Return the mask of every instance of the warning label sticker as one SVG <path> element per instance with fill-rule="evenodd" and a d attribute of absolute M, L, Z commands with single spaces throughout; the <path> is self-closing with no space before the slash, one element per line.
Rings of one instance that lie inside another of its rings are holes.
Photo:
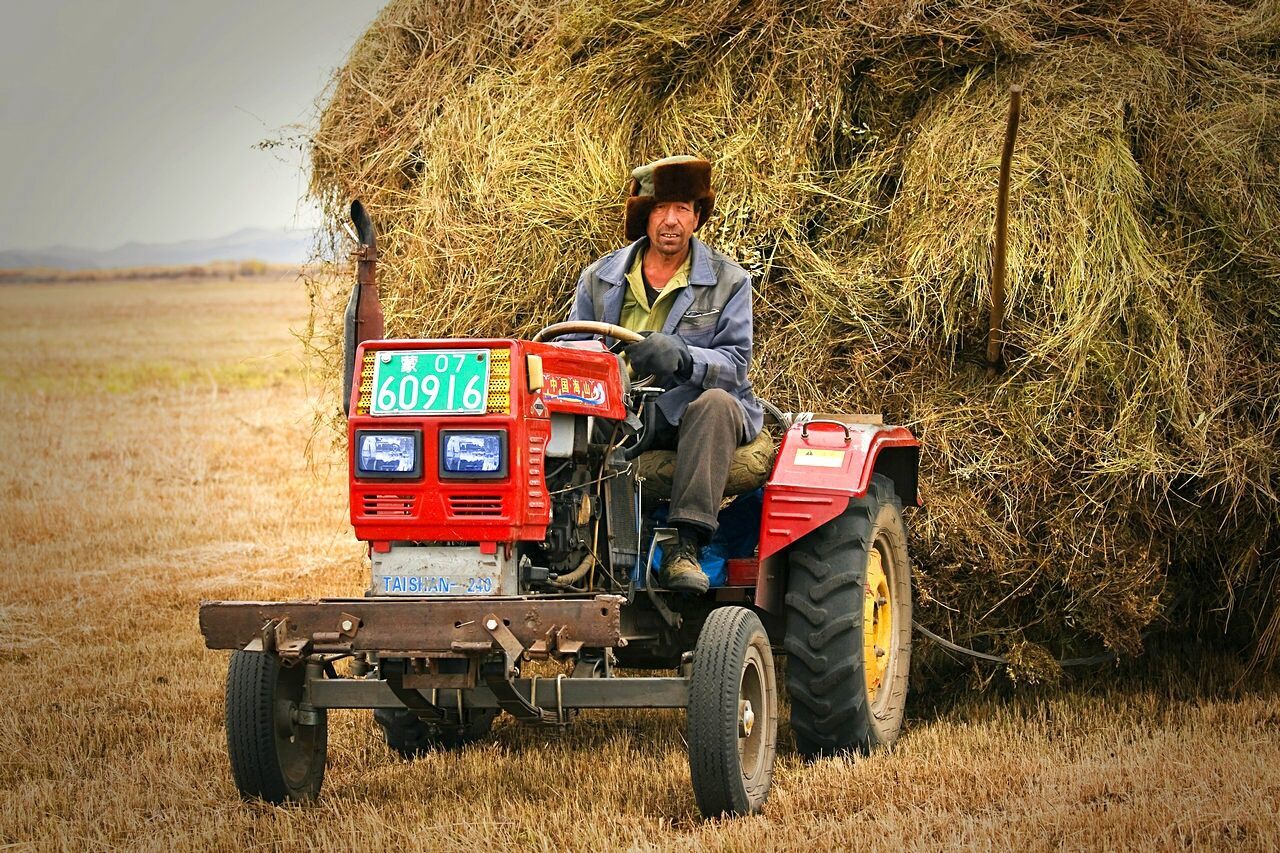
<path fill-rule="evenodd" d="M 845 451 L 832 449 L 798 448 L 795 453 L 794 464 L 800 466 L 839 468 L 843 466 Z"/>

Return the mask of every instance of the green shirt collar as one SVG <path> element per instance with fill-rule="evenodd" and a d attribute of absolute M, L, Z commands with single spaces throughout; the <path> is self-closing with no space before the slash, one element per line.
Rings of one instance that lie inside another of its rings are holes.
<path fill-rule="evenodd" d="M 645 288 L 642 268 L 645 251 L 637 251 L 632 264 L 626 275 L 632 297 L 641 305 L 648 306 L 648 300 Z M 682 265 L 662 289 L 658 291 L 658 295 L 654 302 L 654 307 L 672 298 L 667 295 L 673 293 L 684 287 L 688 286 L 693 251 L 689 251 Z"/>

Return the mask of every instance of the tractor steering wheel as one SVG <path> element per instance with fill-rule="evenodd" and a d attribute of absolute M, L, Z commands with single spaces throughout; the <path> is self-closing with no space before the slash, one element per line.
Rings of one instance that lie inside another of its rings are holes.
<path fill-rule="evenodd" d="M 626 328 L 613 324 L 595 321 L 572 320 L 549 325 L 538 331 L 531 340 L 536 343 L 548 340 L 567 334 L 596 334 L 617 339 L 626 343 L 633 343 L 643 340 L 643 336 Z"/>
<path fill-rule="evenodd" d="M 553 324 L 542 328 L 530 339 L 534 342 L 541 342 L 569 334 L 588 334 L 614 338 L 622 343 L 629 344 L 644 340 L 644 336 L 624 327 L 613 324 L 595 321 L 573 320 Z M 634 386 L 648 386 L 657 378 L 651 375 L 637 381 L 634 371 L 628 363 L 628 376 Z M 618 349 L 610 348 L 610 352 L 619 353 Z"/>
<path fill-rule="evenodd" d="M 542 342 L 567 334 L 589 334 L 610 337 L 628 344 L 644 340 L 643 336 L 633 331 L 617 325 L 596 321 L 574 320 L 549 325 L 538 331 L 532 338 L 532 342 Z M 642 418 L 643 425 L 632 452 L 646 448 L 652 439 L 652 425 L 649 418 Z M 628 365 L 628 374 L 631 378 L 633 386 L 640 387 L 650 386 L 656 379 L 651 375 L 636 382 L 633 369 Z M 649 401 L 639 407 L 638 411 L 652 407 L 653 402 Z"/>

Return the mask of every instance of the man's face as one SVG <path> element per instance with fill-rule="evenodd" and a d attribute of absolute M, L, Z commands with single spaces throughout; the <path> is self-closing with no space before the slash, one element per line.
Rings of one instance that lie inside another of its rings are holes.
<path fill-rule="evenodd" d="M 654 205 L 649 216 L 647 231 L 651 246 L 664 255 L 676 258 L 685 252 L 698 223 L 698 214 L 694 203 L 685 201 L 659 202 Z"/>

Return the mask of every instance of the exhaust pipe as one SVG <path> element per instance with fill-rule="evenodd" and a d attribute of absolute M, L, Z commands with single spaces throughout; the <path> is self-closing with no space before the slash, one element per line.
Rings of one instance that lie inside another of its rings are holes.
<path fill-rule="evenodd" d="M 352 254 L 357 259 L 357 276 L 345 311 L 343 343 L 344 365 L 343 403 L 344 413 L 349 416 L 351 395 L 356 371 L 355 356 L 358 345 L 363 341 L 383 339 L 385 333 L 384 318 L 380 304 L 376 276 L 377 251 L 375 233 L 370 217 L 360 201 L 354 200 L 350 209 L 351 220 L 355 228 L 359 246 Z"/>

